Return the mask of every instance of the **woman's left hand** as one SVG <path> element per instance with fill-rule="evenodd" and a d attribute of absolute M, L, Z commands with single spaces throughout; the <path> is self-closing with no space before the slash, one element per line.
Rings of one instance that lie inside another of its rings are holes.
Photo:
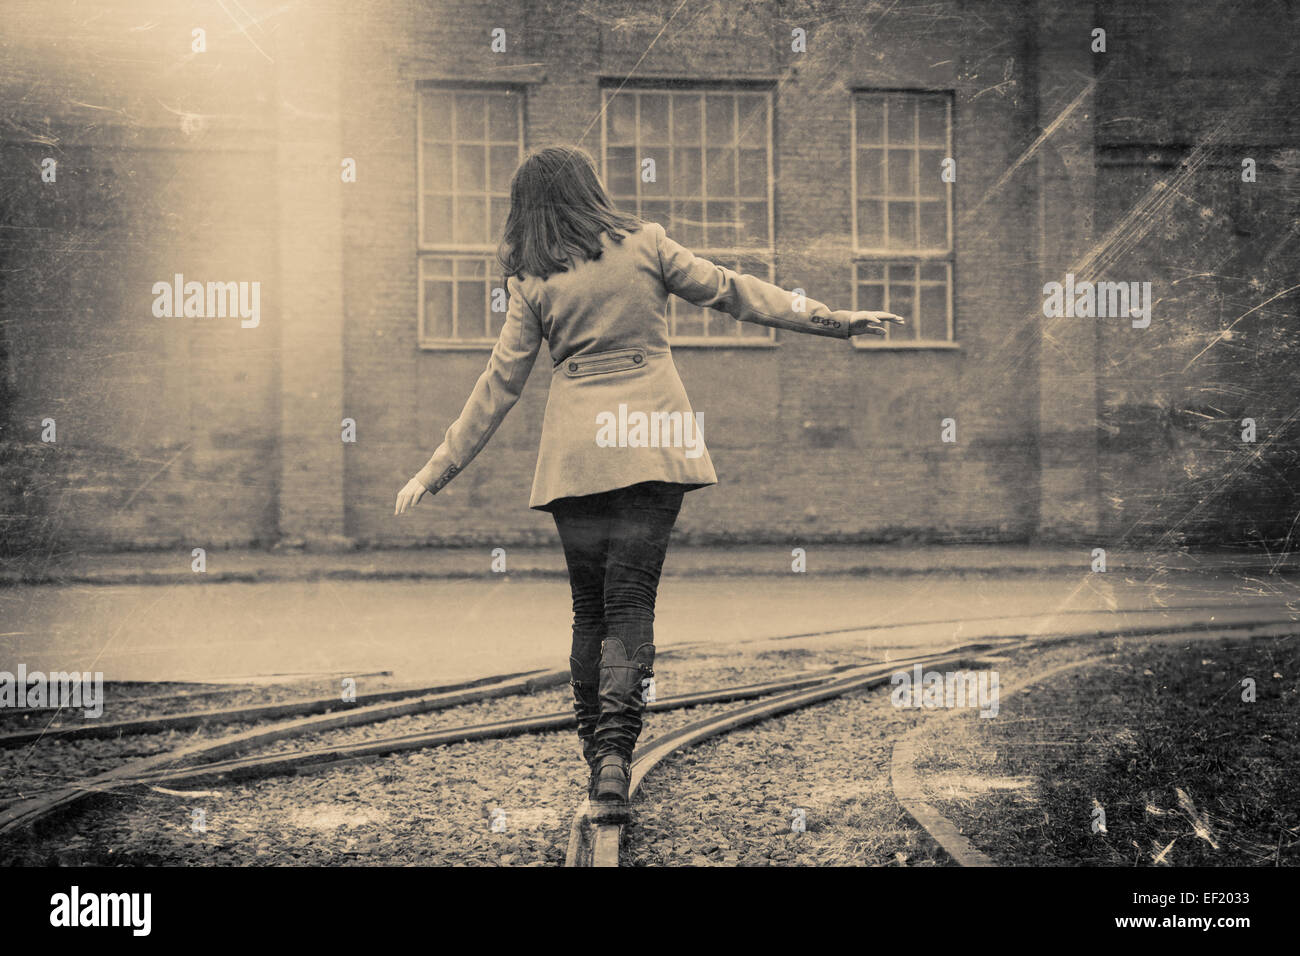
<path fill-rule="evenodd" d="M 395 509 L 394 515 L 399 516 L 415 506 L 428 491 L 424 484 L 415 478 L 411 478 L 398 494 Z"/>
<path fill-rule="evenodd" d="M 866 334 L 884 335 L 886 331 L 886 323 L 893 323 L 901 326 L 906 323 L 903 318 L 888 312 L 866 311 L 854 311 L 849 318 L 849 332 L 851 336 Z"/>

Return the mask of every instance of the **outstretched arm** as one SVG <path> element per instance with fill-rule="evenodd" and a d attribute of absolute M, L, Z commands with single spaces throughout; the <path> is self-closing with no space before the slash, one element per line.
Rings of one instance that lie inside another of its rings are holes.
<path fill-rule="evenodd" d="M 394 514 L 400 515 L 419 501 L 426 492 L 436 493 L 462 471 L 487 443 L 518 399 L 539 352 L 542 336 L 540 320 L 524 297 L 517 278 L 511 277 L 507 281 L 509 304 L 504 326 L 494 347 L 485 370 L 477 381 L 460 415 L 447 430 L 445 439 L 422 469 L 407 484 L 398 495 Z"/>
<path fill-rule="evenodd" d="M 667 236 L 662 227 L 652 223 L 645 227 L 653 230 L 658 247 L 661 271 L 665 286 L 671 292 L 696 305 L 725 312 L 739 320 L 798 332 L 844 339 L 859 334 L 884 334 L 887 321 L 902 324 L 904 320 L 890 313 L 834 310 L 814 299 L 802 296 L 802 310 L 795 311 L 797 300 L 793 293 L 751 275 L 738 273 L 695 255 Z"/>

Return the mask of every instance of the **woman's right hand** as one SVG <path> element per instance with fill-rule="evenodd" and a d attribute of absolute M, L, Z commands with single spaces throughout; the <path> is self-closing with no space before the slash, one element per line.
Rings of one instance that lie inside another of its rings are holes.
<path fill-rule="evenodd" d="M 411 478 L 397 495 L 394 516 L 399 516 L 415 506 L 428 491 L 425 485 L 415 478 Z"/>

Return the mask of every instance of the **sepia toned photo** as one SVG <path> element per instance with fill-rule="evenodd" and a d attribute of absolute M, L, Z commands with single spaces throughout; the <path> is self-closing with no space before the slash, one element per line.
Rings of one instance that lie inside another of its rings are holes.
<path fill-rule="evenodd" d="M 0 872 L 23 924 L 123 938 L 194 933 L 174 896 L 188 887 L 260 887 L 243 906 L 350 898 L 345 870 L 418 903 L 425 868 L 747 869 L 869 871 L 876 902 L 921 920 L 934 898 L 990 907 L 1010 893 L 1036 918 L 1064 918 L 1070 880 L 1092 888 L 1071 923 L 1106 939 L 1165 928 L 1236 940 L 1270 915 L 1251 881 L 1300 864 L 1300 111 L 1300 8 L 1289 0 L 1118 3 L 1111 0 L 5 0 L 0 5 Z"/>

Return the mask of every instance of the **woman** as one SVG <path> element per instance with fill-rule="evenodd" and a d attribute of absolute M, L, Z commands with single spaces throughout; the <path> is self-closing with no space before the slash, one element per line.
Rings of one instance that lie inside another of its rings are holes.
<path fill-rule="evenodd" d="M 397 496 L 395 515 L 403 514 L 426 494 L 438 492 L 478 454 L 517 400 L 545 338 L 554 364 L 529 507 L 552 513 L 565 554 L 574 606 L 570 668 L 579 739 L 591 771 L 589 798 L 602 819 L 620 819 L 626 816 L 630 759 L 642 725 L 643 685 L 653 673 L 655 596 L 669 538 L 685 492 L 717 483 L 717 478 L 671 354 L 665 308 L 669 293 L 760 325 L 838 338 L 859 334 L 884 334 L 885 323 L 904 321 L 888 313 L 831 311 L 827 306 L 695 256 L 668 237 L 662 227 L 615 209 L 585 151 L 553 146 L 526 157 L 511 181 L 511 205 L 498 253 L 509 293 L 506 321 L 486 367 L 440 447 Z"/>

